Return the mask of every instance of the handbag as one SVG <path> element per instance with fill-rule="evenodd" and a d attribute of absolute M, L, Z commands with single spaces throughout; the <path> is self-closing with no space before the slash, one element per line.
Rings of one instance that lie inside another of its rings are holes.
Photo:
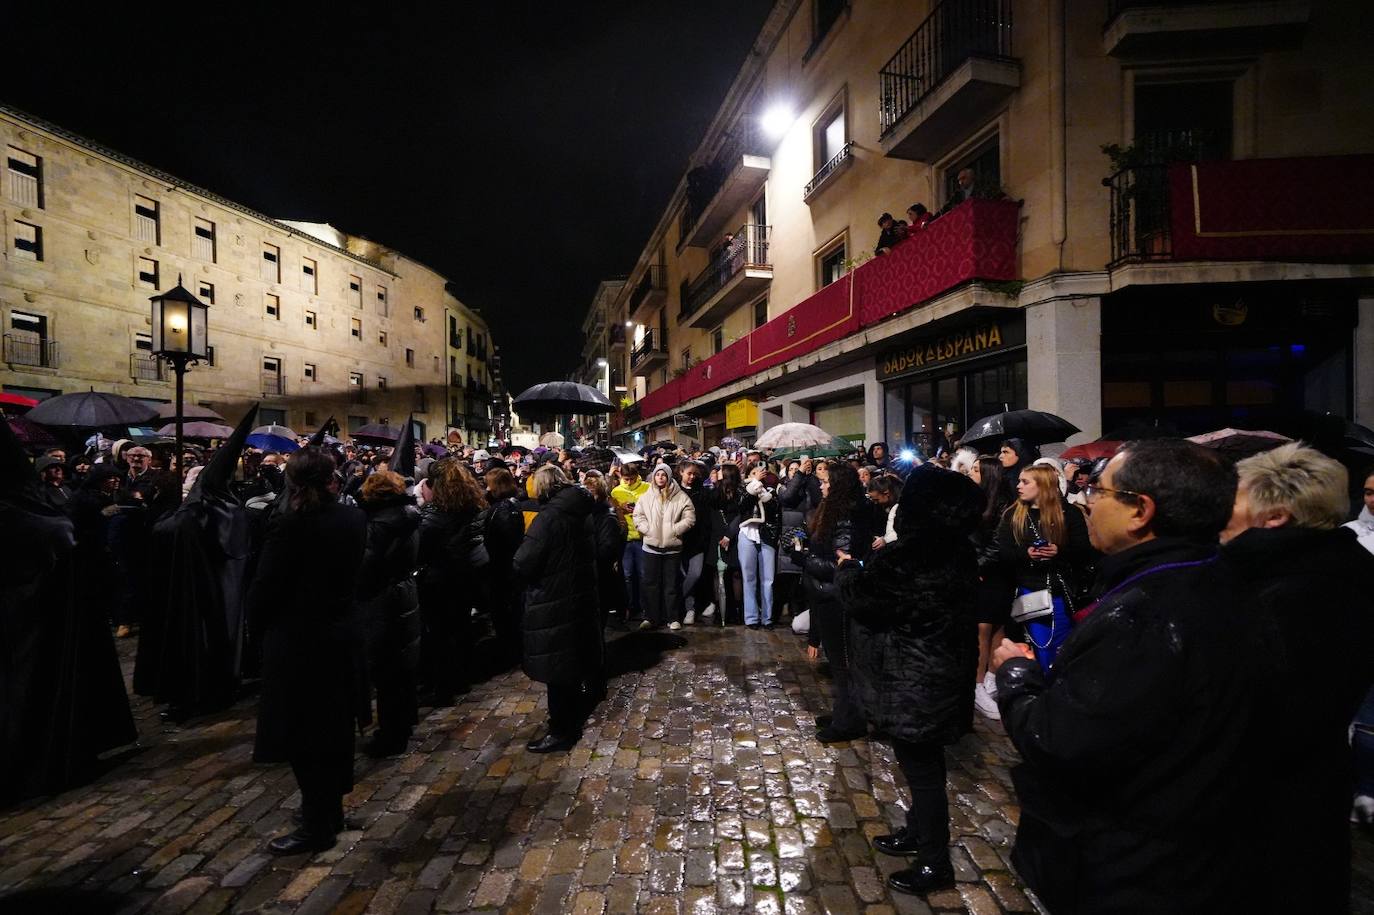
<path fill-rule="evenodd" d="M 1021 624 L 1053 615 L 1053 604 L 1052 593 L 1048 585 L 1045 589 L 1029 592 L 1014 599 L 1011 605 L 1011 620 Z"/>

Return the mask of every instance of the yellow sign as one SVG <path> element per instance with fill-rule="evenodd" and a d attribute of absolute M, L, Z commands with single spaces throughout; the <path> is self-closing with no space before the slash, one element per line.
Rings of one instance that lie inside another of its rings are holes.
<path fill-rule="evenodd" d="M 736 429 L 758 427 L 758 406 L 756 402 L 747 398 L 742 398 L 726 404 L 726 429 Z"/>
<path fill-rule="evenodd" d="M 894 352 L 883 358 L 880 364 L 880 377 L 890 377 L 1001 347 L 1004 343 L 1001 329 L 995 322 L 987 325 L 957 332 Z"/>

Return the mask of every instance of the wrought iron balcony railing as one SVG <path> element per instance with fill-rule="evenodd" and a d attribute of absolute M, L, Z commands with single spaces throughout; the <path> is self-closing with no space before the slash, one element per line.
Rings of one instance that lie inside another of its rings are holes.
<path fill-rule="evenodd" d="M 1129 260 L 1164 260 L 1172 257 L 1171 224 L 1172 219 L 1168 173 L 1170 163 L 1203 161 L 1229 157 L 1231 139 L 1229 131 L 1199 128 L 1151 131 L 1138 136 L 1132 152 L 1133 161 L 1102 182 L 1111 190 L 1110 219 L 1109 225 L 1112 244 L 1112 264 Z"/>
<path fill-rule="evenodd" d="M 748 266 L 770 266 L 769 237 L 771 227 L 760 225 L 743 225 L 732 235 L 729 242 L 703 271 L 687 288 L 681 304 L 680 320 L 694 313 L 711 299 L 736 276 Z"/>
<path fill-rule="evenodd" d="M 767 156 L 766 145 L 759 129 L 748 119 L 743 119 L 736 127 L 734 131 L 723 143 L 720 150 L 710 163 L 693 169 L 689 172 L 686 204 L 680 215 L 680 238 L 687 238 L 730 176 L 740 164 L 743 156 L 750 155 Z"/>
<path fill-rule="evenodd" d="M 808 198 L 846 163 L 852 159 L 853 153 L 853 140 L 846 142 L 838 153 L 825 163 L 805 187 L 803 196 L 804 200 Z"/>
<path fill-rule="evenodd" d="M 917 106 L 966 60 L 973 57 L 1003 60 L 1012 59 L 1012 0 L 945 0 L 937 5 L 912 35 L 880 70 L 880 136 L 885 137 L 907 113 Z"/>
<path fill-rule="evenodd" d="M 271 372 L 265 371 L 261 373 L 261 385 L 264 395 L 276 395 L 280 396 L 285 394 L 285 381 L 283 376 L 278 372 Z"/>
<path fill-rule="evenodd" d="M 662 292 L 666 290 L 666 268 L 660 264 L 649 265 L 631 296 L 629 306 L 631 314 L 635 312 L 648 296 L 655 292 Z"/>
<path fill-rule="evenodd" d="M 5 362 L 14 365 L 54 368 L 58 366 L 58 349 L 57 342 L 52 340 L 27 340 L 6 333 L 3 338 L 3 357 Z"/>
<path fill-rule="evenodd" d="M 631 364 L 634 369 L 651 361 L 657 357 L 667 357 L 667 350 L 666 337 L 658 329 L 648 329 L 642 340 L 633 348 L 631 356 Z"/>
<path fill-rule="evenodd" d="M 132 353 L 130 357 L 130 377 L 138 381 L 166 381 L 165 364 L 157 356 L 143 353 Z"/>

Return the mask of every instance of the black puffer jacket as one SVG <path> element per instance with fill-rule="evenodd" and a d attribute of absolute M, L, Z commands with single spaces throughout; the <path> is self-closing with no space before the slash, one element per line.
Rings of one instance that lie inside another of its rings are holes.
<path fill-rule="evenodd" d="M 884 529 L 885 521 L 879 518 L 874 505 L 860 496 L 828 533 L 811 538 L 805 551 L 793 556 L 803 569 L 803 582 L 809 606 L 813 610 L 808 638 L 809 644 L 814 647 L 824 646 L 833 663 L 845 664 L 848 623 L 835 581 L 835 574 L 838 564 L 835 551 L 842 550 L 857 560 L 867 560 L 875 533 Z"/>
<path fill-rule="evenodd" d="M 577 683 L 600 669 L 602 644 L 597 585 L 596 544 L 586 522 L 598 505 L 586 489 L 566 485 L 551 496 L 534 519 L 513 561 L 514 573 L 525 586 L 526 606 L 523 620 L 524 642 L 524 670 L 531 679 L 545 683 Z"/>
<path fill-rule="evenodd" d="M 367 517 L 367 539 L 363 562 L 359 575 L 358 593 L 360 601 L 370 601 L 391 588 L 410 582 L 417 565 L 420 513 L 409 496 L 389 494 L 383 497 L 362 502 L 359 506 Z"/>
<path fill-rule="evenodd" d="M 731 569 L 739 570 L 739 560 L 736 548 L 736 537 L 731 534 L 732 529 L 737 536 L 739 521 L 741 517 L 744 488 L 740 487 L 733 497 L 727 497 L 723 488 L 718 486 L 713 492 L 711 503 L 711 540 L 717 544 L 723 538 L 730 538 L 729 546 L 721 549 L 720 556 Z"/>
<path fill-rule="evenodd" d="M 615 509 L 608 504 L 598 503 L 587 519 L 588 530 L 593 539 L 595 547 L 598 584 L 599 608 L 603 613 L 623 609 L 625 602 L 625 590 L 622 577 L 615 565 L 622 559 L 627 531 Z"/>
<path fill-rule="evenodd" d="M 851 621 L 849 660 L 855 696 L 869 722 L 897 738 L 920 743 L 952 744 L 972 728 L 973 692 L 968 685 L 974 678 L 978 653 L 976 622 L 973 613 L 977 566 L 969 534 L 976 526 L 984 502 L 977 486 L 963 476 L 928 463 L 915 468 L 905 484 L 898 514 L 898 540 L 877 552 L 868 563 L 844 562 L 835 574 L 838 592 Z"/>
<path fill-rule="evenodd" d="M 440 595 L 451 590 L 449 596 L 456 602 L 459 592 L 467 593 L 479 585 L 475 573 L 485 569 L 489 561 L 482 530 L 482 516 L 478 511 L 456 513 L 446 512 L 430 502 L 420 512 L 418 560 L 420 571 L 418 578 L 423 600 L 427 594 Z"/>
<path fill-rule="evenodd" d="M 683 546 L 680 553 L 684 558 L 700 555 L 706 552 L 711 540 L 711 532 L 712 492 L 699 483 L 694 489 L 683 488 L 683 492 L 687 494 L 693 506 L 696 521 L 692 528 L 682 537 Z"/>
<path fill-rule="evenodd" d="M 820 504 L 822 496 L 819 478 L 813 473 L 806 474 L 798 472 L 781 483 L 778 493 L 783 509 L 791 511 L 798 511 L 807 515 Z"/>

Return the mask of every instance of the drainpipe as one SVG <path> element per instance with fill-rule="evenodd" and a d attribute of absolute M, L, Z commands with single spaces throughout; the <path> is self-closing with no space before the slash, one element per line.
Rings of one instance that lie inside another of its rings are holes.
<path fill-rule="evenodd" d="M 1064 271 L 1064 251 L 1067 235 L 1067 176 L 1066 143 L 1067 126 L 1066 85 L 1067 81 L 1065 0 L 1050 0 L 1050 13 L 1048 17 L 1049 91 L 1049 115 L 1051 166 L 1051 196 L 1050 205 L 1052 228 L 1052 240 L 1058 249 L 1058 272 Z"/>

